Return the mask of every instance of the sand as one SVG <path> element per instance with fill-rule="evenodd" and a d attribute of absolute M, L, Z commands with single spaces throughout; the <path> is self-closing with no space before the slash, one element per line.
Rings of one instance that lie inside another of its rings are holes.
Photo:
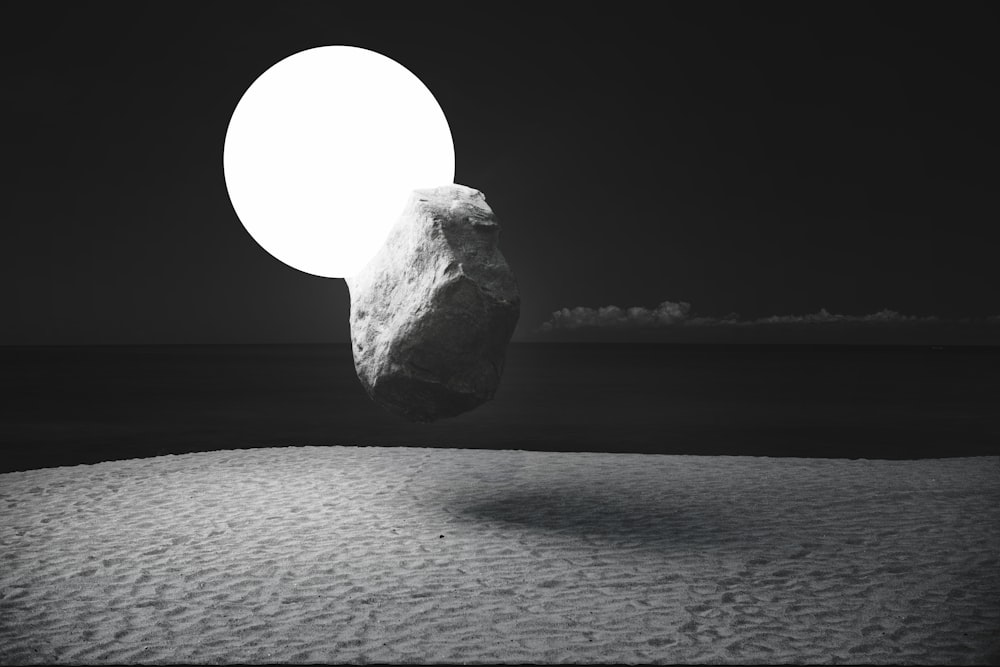
<path fill-rule="evenodd" d="M 0 474 L 0 663 L 434 663 L 841 663 L 984 664 L 1000 659 L 1000 457 L 883 461 L 355 447 L 296 447 L 199 453 Z"/>

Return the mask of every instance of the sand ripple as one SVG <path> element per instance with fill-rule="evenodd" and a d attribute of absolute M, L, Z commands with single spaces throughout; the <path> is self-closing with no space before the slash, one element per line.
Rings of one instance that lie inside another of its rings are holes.
<path fill-rule="evenodd" d="M 305 447 L 213 452 L 0 474 L 0 663 L 293 662 L 852 663 L 975 664 L 1000 660 L 1000 458 L 988 457 L 896 462 L 403 448 Z"/>

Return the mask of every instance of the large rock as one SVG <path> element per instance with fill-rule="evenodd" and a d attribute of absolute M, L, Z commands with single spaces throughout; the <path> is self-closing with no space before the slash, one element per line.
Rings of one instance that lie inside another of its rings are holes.
<path fill-rule="evenodd" d="M 482 192 L 458 184 L 415 191 L 379 253 L 359 274 L 346 280 L 351 294 L 350 324 L 355 366 L 359 379 L 373 400 L 386 409 L 414 421 L 430 421 L 471 410 L 493 397 L 503 371 L 506 348 L 519 316 L 520 301 L 516 281 L 498 247 L 499 225 Z"/>

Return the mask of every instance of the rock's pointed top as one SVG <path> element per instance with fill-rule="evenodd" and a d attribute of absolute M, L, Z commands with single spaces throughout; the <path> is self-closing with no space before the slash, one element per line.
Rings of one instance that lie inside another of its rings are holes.
<path fill-rule="evenodd" d="M 431 188 L 414 190 L 412 196 L 429 200 L 448 201 L 459 201 L 465 199 L 479 199 L 485 201 L 485 195 L 480 191 L 470 187 L 458 184 L 450 184 Z"/>
<path fill-rule="evenodd" d="M 404 213 L 404 217 L 410 212 L 428 209 L 450 224 L 461 224 L 466 223 L 479 228 L 499 228 L 492 210 L 487 203 L 485 195 L 479 190 L 456 183 L 443 186 L 413 191 Z"/>

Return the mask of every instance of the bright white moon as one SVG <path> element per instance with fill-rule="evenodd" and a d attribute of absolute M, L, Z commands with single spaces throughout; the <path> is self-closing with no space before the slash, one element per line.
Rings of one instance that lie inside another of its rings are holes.
<path fill-rule="evenodd" d="M 346 46 L 326 46 L 295 53 L 269 68 L 249 87 L 234 110 L 226 136 L 223 159 L 226 182 L 233 207 L 249 234 L 274 257 L 301 271 L 324 277 L 350 277 L 359 271 L 377 252 L 413 190 L 453 183 L 455 162 L 453 142 L 447 118 L 431 93 L 415 75 L 394 60 L 370 50 Z"/>

